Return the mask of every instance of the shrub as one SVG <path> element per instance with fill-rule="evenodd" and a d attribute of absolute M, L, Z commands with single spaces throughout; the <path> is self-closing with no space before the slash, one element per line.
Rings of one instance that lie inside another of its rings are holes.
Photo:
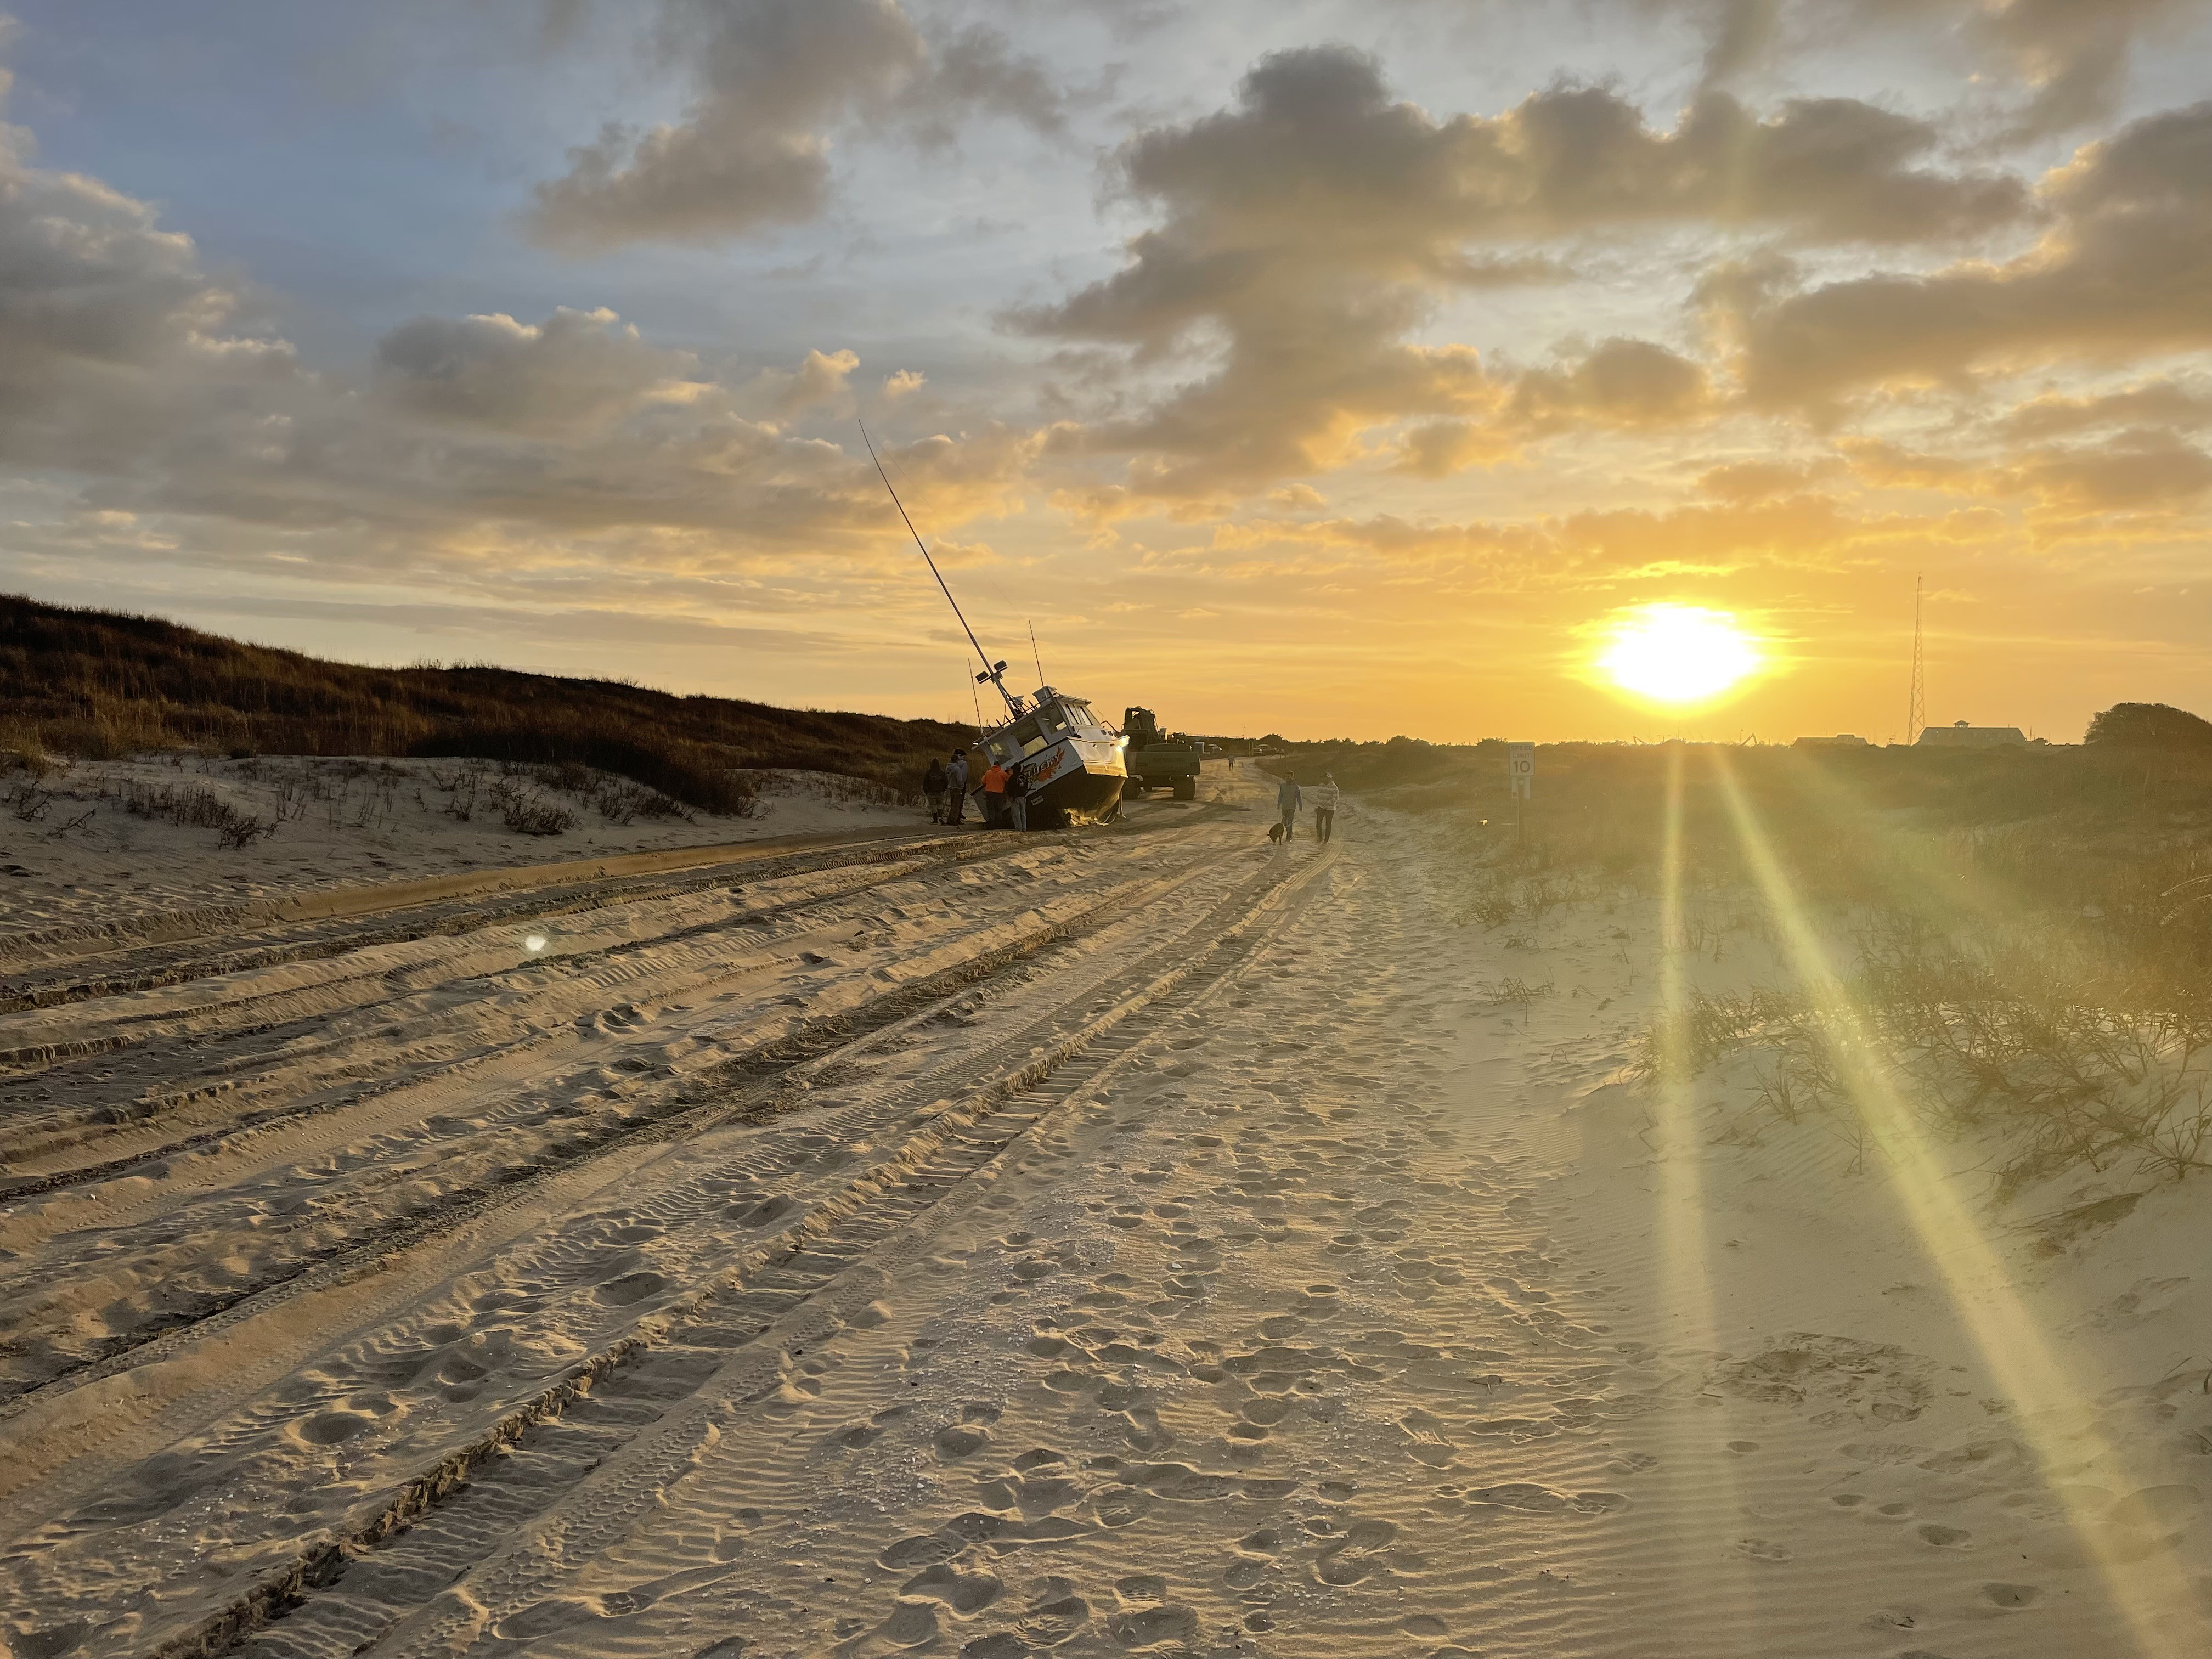
<path fill-rule="evenodd" d="M 928 758 L 974 738 L 968 727 L 855 714 L 786 709 L 724 698 L 672 696 L 627 683 L 526 674 L 486 666 L 363 668 L 233 641 L 152 618 L 56 606 L 0 595 L 0 721 L 40 731 L 46 748 L 96 759 L 191 745 L 208 753 L 454 757 L 617 774 L 694 810 L 748 816 L 756 799 L 742 768 L 823 769 L 896 785 Z"/>
<path fill-rule="evenodd" d="M 2201 750 L 2212 749 L 2212 723 L 2188 712 L 2166 704 L 2121 702 L 2093 716 L 2084 737 L 2085 744 Z"/>

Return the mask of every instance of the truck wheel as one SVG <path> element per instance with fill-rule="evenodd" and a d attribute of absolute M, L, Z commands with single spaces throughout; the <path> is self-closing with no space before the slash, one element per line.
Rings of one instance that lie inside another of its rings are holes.
<path fill-rule="evenodd" d="M 1191 800 L 1195 799 L 1197 780 L 1194 777 L 1185 777 L 1176 781 L 1173 792 L 1174 799 L 1180 800 Z"/>

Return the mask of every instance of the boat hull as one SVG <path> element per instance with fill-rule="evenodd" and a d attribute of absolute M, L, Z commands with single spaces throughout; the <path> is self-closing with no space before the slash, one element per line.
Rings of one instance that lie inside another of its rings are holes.
<path fill-rule="evenodd" d="M 1085 766 L 1065 771 L 1030 793 L 1028 822 L 1031 829 L 1056 829 L 1079 823 L 1095 823 L 1109 816 L 1120 801 L 1127 779 L 1125 771 L 1095 769 Z"/>
<path fill-rule="evenodd" d="M 1091 738 L 1066 737 L 1025 761 L 1028 827 L 1033 830 L 1056 829 L 1097 822 L 1110 816 L 1120 801 L 1128 776 L 1119 744 Z"/>

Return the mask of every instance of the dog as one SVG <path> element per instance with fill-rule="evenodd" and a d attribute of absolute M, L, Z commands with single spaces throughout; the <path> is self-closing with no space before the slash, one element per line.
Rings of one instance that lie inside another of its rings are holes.
<path fill-rule="evenodd" d="M 1272 843 L 1279 844 L 1283 839 L 1285 831 L 1283 824 L 1279 821 L 1269 825 L 1268 831 L 1268 838 Z"/>

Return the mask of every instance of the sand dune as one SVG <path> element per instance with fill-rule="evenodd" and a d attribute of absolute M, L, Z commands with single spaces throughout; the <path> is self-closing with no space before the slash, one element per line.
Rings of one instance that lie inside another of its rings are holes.
<path fill-rule="evenodd" d="M 12 969 L 0 1138 L 0 1570 L 14 1653 L 854 1655 L 2017 1656 L 2194 1653 L 2205 1607 L 2204 1368 L 2175 1335 L 2203 1326 L 2203 1222 L 2185 1188 L 2150 1193 L 2080 1250 L 2021 1232 L 1931 1237 L 1897 1180 L 1820 1127 L 1717 1145 L 1737 1077 L 1665 1103 L 1622 1072 L 1654 997 L 1656 914 L 1626 889 L 1555 912 L 1517 943 L 1450 923 L 1437 851 L 1414 824 L 1352 811 L 1336 847 L 1266 847 L 1250 779 L 1219 777 L 1215 806 L 1157 803 L 1105 835 L 909 836 L 341 915 L 260 921 Z M 1998 1345 L 1992 1309 L 2018 1321 L 2074 1386 L 2055 1400 Z M 1720 979 L 1780 970 L 1749 945 L 1686 970 Z M 1970 1150 L 1942 1178 L 1978 1219 Z"/>

